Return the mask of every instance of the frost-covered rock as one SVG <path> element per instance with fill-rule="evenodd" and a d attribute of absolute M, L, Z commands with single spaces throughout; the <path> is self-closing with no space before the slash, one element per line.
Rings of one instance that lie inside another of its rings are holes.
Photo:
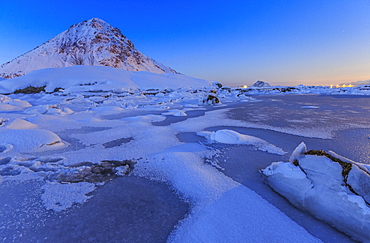
<path fill-rule="evenodd" d="M 356 239 L 361 241 L 370 242 L 370 209 L 369 205 L 370 199 L 370 174 L 361 168 L 365 166 L 351 161 L 347 159 L 343 160 L 323 151 L 310 151 L 306 152 L 306 146 L 302 142 L 294 151 L 290 159 L 291 162 L 275 162 L 262 171 L 266 178 L 267 184 L 297 207 L 309 212 L 319 219 L 323 220 Z"/>

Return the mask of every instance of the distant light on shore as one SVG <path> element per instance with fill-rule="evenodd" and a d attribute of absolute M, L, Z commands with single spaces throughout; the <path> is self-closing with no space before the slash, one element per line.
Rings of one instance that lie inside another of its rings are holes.
<path fill-rule="evenodd" d="M 345 84 L 341 85 L 336 85 L 335 88 L 341 88 L 350 87 L 354 87 L 354 85 L 350 84 L 347 85 Z M 334 86 L 335 85 L 330 85 L 330 88 L 333 88 Z"/>

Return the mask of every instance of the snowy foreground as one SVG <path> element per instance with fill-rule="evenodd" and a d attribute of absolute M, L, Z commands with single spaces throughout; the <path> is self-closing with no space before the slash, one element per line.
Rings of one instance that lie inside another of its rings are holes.
<path fill-rule="evenodd" d="M 0 205 L 3 209 L 17 201 L 17 195 L 12 194 L 14 198 L 6 198 L 12 185 L 36 184 L 42 192 L 39 199 L 45 211 L 52 213 L 68 212 L 77 207 L 83 208 L 92 198 L 93 192 L 98 191 L 109 185 L 108 181 L 126 177 L 142 177 L 165 183 L 183 200 L 191 207 L 168 236 L 167 240 L 171 242 L 320 242 L 320 240 L 268 201 L 242 183 L 225 174 L 222 167 L 215 160 L 219 154 L 218 146 L 244 146 L 259 153 L 274 156 L 290 156 L 286 150 L 268 139 L 239 132 L 237 128 L 262 128 L 305 137 L 322 138 L 332 138 L 332 131 L 315 136 L 314 130 L 288 128 L 284 129 L 247 121 L 232 119 L 227 115 L 234 104 L 258 104 L 260 99 L 249 94 L 303 93 L 348 94 L 370 95 L 368 87 L 340 89 L 298 87 L 282 93 L 282 88 L 256 89 L 237 89 L 223 88 L 218 85 L 176 74 L 153 74 L 142 72 L 136 73 L 102 67 L 90 67 L 76 66 L 64 69 L 45 69 L 11 80 L 0 81 L 0 100 L 0 195 L 7 204 Z M 311 193 L 310 201 L 305 201 L 302 189 L 309 190 L 314 183 L 316 188 L 324 188 L 325 182 L 316 175 L 314 180 L 291 163 L 275 163 L 264 171 L 270 186 L 298 207 L 305 209 L 305 202 L 320 207 L 319 201 L 335 204 L 344 199 L 343 210 L 353 212 L 351 219 L 342 216 L 331 221 L 317 214 L 333 214 L 324 208 L 315 208 L 313 214 L 359 240 L 369 241 L 369 209 L 365 202 L 347 190 L 341 189 L 341 185 L 331 193 L 337 197 L 315 197 L 316 193 Z M 25 231 L 31 229 L 39 216 L 35 215 L 19 219 L 19 224 L 6 213 L 0 211 L 0 234 L 4 242 L 25 241 Z M 44 87 L 45 92 L 33 94 L 11 93 L 29 86 Z M 301 149 L 292 154 L 302 167 L 306 164 Z M 199 141 L 186 142 L 178 137 L 182 134 L 193 134 Z M 302 104 L 301 110 L 314 110 L 320 107 L 308 104 Z M 342 223 L 356 223 L 355 229 L 345 230 Z M 361 124 L 353 124 L 348 128 L 367 128 Z M 368 187 L 363 187 L 358 183 L 368 197 Z M 333 180 L 337 180 L 340 175 L 333 175 Z M 21 204 L 16 210 L 25 210 Z M 340 170 L 337 164 L 333 170 Z M 105 220 L 98 217 L 95 221 Z M 186 83 L 189 87 L 181 88 Z M 92 237 L 86 241 L 94 241 Z"/>

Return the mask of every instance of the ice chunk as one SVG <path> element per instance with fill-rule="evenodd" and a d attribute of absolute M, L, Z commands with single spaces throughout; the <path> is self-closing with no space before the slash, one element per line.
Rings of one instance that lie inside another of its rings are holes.
<path fill-rule="evenodd" d="M 307 152 L 307 148 L 305 143 L 303 142 L 301 142 L 295 149 L 292 153 L 289 159 L 289 162 L 293 163 L 296 160 L 303 154 L 306 152 Z"/>
<path fill-rule="evenodd" d="M 370 197 L 370 175 L 358 167 L 354 162 L 350 163 L 335 159 L 325 152 L 317 151 L 317 155 L 301 155 L 307 148 L 302 142 L 294 151 L 290 159 L 299 162 L 295 165 L 289 162 L 275 162 L 262 171 L 266 178 L 267 184 L 280 194 L 286 198 L 294 205 L 312 214 L 316 217 L 325 221 L 358 240 L 366 242 L 370 242 L 370 209 L 366 202 Z"/>
<path fill-rule="evenodd" d="M 210 134 L 210 139 L 217 142 L 221 143 L 230 144 L 241 144 L 252 145 L 256 147 L 260 150 L 275 154 L 284 155 L 286 152 L 272 144 L 271 144 L 264 140 L 256 137 L 247 135 L 241 134 L 235 131 L 226 129 L 222 129 L 224 130 L 219 130 Z M 197 133 L 200 135 L 207 135 L 207 133 Z"/>

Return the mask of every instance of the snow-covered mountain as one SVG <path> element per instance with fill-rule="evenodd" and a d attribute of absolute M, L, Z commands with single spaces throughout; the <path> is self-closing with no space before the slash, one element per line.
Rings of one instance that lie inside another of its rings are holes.
<path fill-rule="evenodd" d="M 253 87 L 268 87 L 271 85 L 267 83 L 268 82 L 260 81 L 256 81 L 253 85 Z"/>
<path fill-rule="evenodd" d="M 69 29 L 61 33 L 35 49 L 16 58 L 0 66 L 0 77 L 11 78 L 22 76 L 32 71 L 45 68 L 64 67 L 80 65 L 107 66 L 132 71 L 146 71 L 156 73 L 177 73 L 176 71 L 144 55 L 135 48 L 133 43 L 121 33 L 119 29 L 113 27 L 101 19 L 93 18 L 71 26 Z"/>

